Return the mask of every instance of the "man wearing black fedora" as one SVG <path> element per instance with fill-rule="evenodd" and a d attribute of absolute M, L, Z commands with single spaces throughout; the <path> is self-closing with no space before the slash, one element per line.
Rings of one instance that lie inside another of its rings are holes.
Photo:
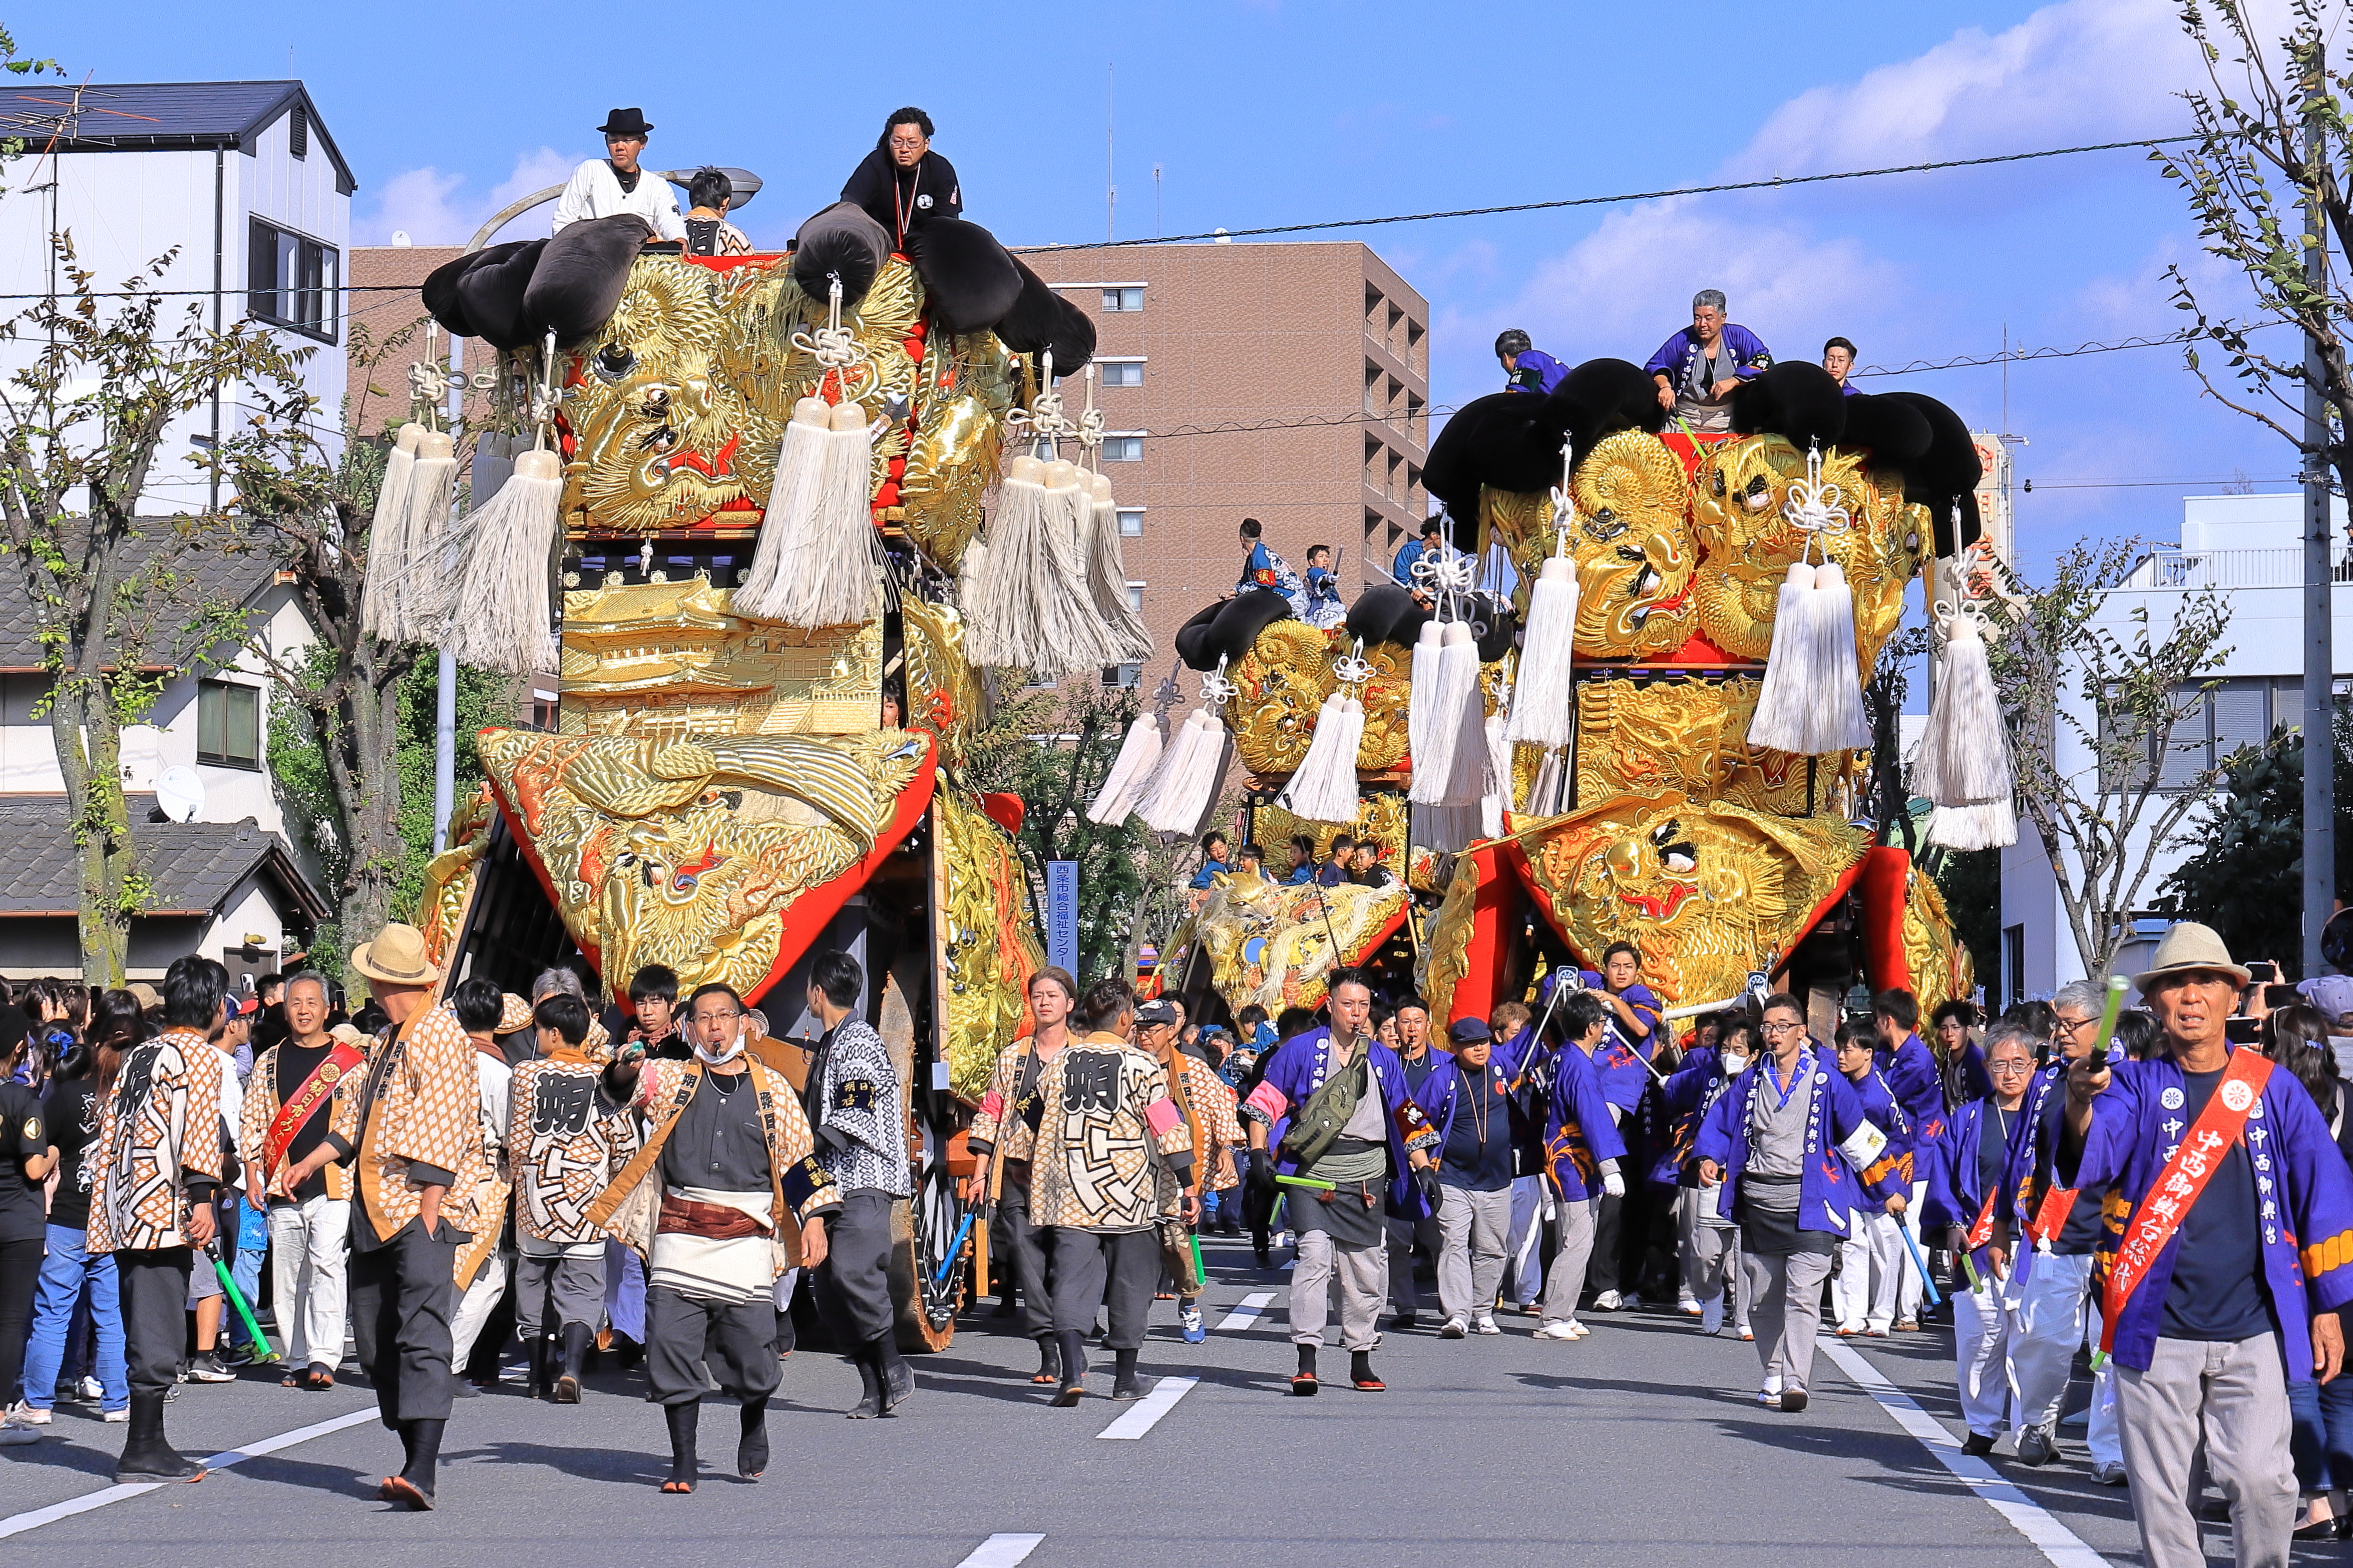
<path fill-rule="evenodd" d="M 552 229 L 559 233 L 572 222 L 630 212 L 645 218 L 660 239 L 684 241 L 688 232 L 667 179 L 640 167 L 639 160 L 652 128 L 637 107 L 613 109 L 598 130 L 606 141 L 608 158 L 586 160 L 576 168 L 556 205 Z"/>

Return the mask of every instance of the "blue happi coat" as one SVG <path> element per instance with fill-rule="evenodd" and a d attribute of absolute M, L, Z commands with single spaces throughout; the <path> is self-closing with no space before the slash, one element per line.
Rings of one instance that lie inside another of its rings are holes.
<path fill-rule="evenodd" d="M 1600 1164 L 1626 1158 L 1626 1146 L 1610 1114 L 1610 1106 L 1592 1061 L 1574 1045 L 1560 1048 L 1551 1056 L 1551 1084 L 1546 1105 L 1544 1154 L 1545 1168 L 1563 1199 L 1577 1202 L 1600 1194 Z"/>
<path fill-rule="evenodd" d="M 1715 1047 L 1695 1047 L 1684 1058 L 1683 1065 L 1669 1077 L 1656 1093 L 1661 1115 L 1669 1121 L 1665 1144 L 1649 1170 L 1648 1179 L 1656 1185 L 1682 1186 L 1694 1154 L 1697 1133 L 1707 1111 L 1730 1084 L 1722 1072 L 1721 1055 Z"/>
<path fill-rule="evenodd" d="M 1915 1175 L 1927 1184 L 1919 1222 L 1923 1228 L 1957 1225 L 1965 1231 L 1974 1226 L 1988 1194 L 1978 1180 L 1975 1163 L 1985 1116 L 1994 1110 L 1991 1096 L 1966 1101 L 1948 1113 L 1937 1138 L 1919 1141 L 1915 1152 Z M 2012 1124 L 2005 1148 L 2004 1172 L 2013 1166 L 2020 1145 L 2031 1143 L 2026 1109 L 2033 1100 L 2031 1089 Z M 1989 1242 L 1971 1254 L 1981 1275 L 1990 1272 Z M 1996 1219 L 2003 1219 L 2003 1199 L 1996 1197 Z M 2006 1176 L 2000 1179 L 2004 1191 L 2009 1191 Z"/>
<path fill-rule="evenodd" d="M 1662 1005 L 1649 988 L 1638 983 L 1617 994 L 1609 993 L 1600 974 L 1588 970 L 1581 973 L 1583 988 L 1599 995 L 1614 994 L 1650 1024 L 1650 1033 L 1638 1037 L 1630 1033 L 1613 1009 L 1604 1006 L 1605 1041 L 1590 1058 L 1609 1102 L 1630 1115 L 1637 1110 L 1653 1076 L 1645 1063 L 1655 1056 L 1661 1034 L 1660 1014 Z"/>
<path fill-rule="evenodd" d="M 1946 1111 L 1942 1079 L 1933 1052 L 1916 1033 L 1908 1034 L 1902 1045 L 1891 1050 L 1883 1047 L 1874 1050 L 1874 1065 L 1906 1111 L 1915 1140 L 1924 1143 L 1942 1135 Z"/>
<path fill-rule="evenodd" d="M 1492 1046 L 1487 1071 L 1497 1076 L 1497 1090 L 1507 1100 L 1509 1131 L 1515 1148 L 1527 1144 L 1532 1130 L 1525 1126 L 1517 1092 L 1535 1053 L 1533 1029 L 1524 1029 L 1509 1041 L 1497 1041 Z M 1437 1052 L 1438 1060 L 1417 1091 L 1417 1102 L 1437 1134 L 1433 1159 L 1451 1137 L 1466 1070 L 1453 1054 Z"/>
<path fill-rule="evenodd" d="M 2265 1285 L 2290 1382 L 2311 1380 L 2314 1371 L 2308 1326 L 2312 1313 L 2353 1305 L 2353 1175 L 2308 1093 L 2291 1072 L 2272 1070 L 2240 1133 L 2255 1177 Z M 2112 1084 L 2093 1100 L 2090 1124 L 2075 1170 L 2066 1171 L 2064 1152 L 2054 1174 L 2088 1192 L 2116 1185 L 2127 1210 L 2137 1212 L 2188 1127 L 2183 1073 L 2170 1058 L 2111 1064 Z M 2180 1242 L 2178 1231 L 2162 1248 L 2115 1323 L 2112 1353 L 2126 1368 L 2147 1370 Z M 2102 1277 L 2122 1237 L 2113 1226 L 2101 1237 Z"/>
<path fill-rule="evenodd" d="M 1267 1144 L 1276 1171 L 1296 1175 L 1299 1162 L 1282 1151 L 1282 1142 L 1298 1108 L 1323 1086 L 1331 1069 L 1330 1028 L 1321 1026 L 1283 1043 L 1272 1058 L 1259 1086 L 1240 1104 L 1240 1114 L 1267 1126 Z M 1386 1213 L 1402 1218 L 1430 1218 L 1427 1202 L 1410 1175 L 1409 1152 L 1436 1147 L 1439 1137 L 1409 1090 L 1403 1067 L 1396 1052 L 1377 1041 L 1366 1039 L 1375 1083 L 1382 1098 L 1391 1159 Z"/>
<path fill-rule="evenodd" d="M 1683 385 L 1693 363 L 1704 354 L 1696 329 L 1686 326 L 1667 339 L 1642 367 L 1647 374 L 1666 374 L 1678 392 Z M 1773 363 L 1769 352 L 1750 330 L 1739 324 L 1726 321 L 1720 330 L 1719 354 L 1728 351 L 1735 363 L 1735 378 L 1746 380 L 1761 374 Z"/>
<path fill-rule="evenodd" d="M 1857 1188 L 1883 1205 L 1885 1198 L 1905 1189 L 1892 1181 L 1866 1182 L 1855 1173 L 1836 1147 L 1868 1121 L 1852 1085 L 1831 1067 L 1829 1051 L 1810 1044 L 1797 1068 L 1812 1073 L 1814 1083 L 1801 1156 L 1798 1228 L 1845 1236 L 1850 1234 L 1849 1211 L 1858 1206 Z M 1767 1091 L 1769 1052 L 1753 1062 L 1709 1110 L 1697 1137 L 1695 1153 L 1723 1168 L 1726 1174 L 1717 1201 L 1720 1218 L 1736 1219 L 1737 1197 L 1750 1157 L 1751 1107 L 1756 1096 Z"/>
<path fill-rule="evenodd" d="M 1307 586 L 1293 568 L 1261 541 L 1251 542 L 1242 573 L 1236 584 L 1237 595 L 1257 589 L 1274 592 L 1283 596 L 1294 616 L 1308 621 L 1311 608 Z"/>
<path fill-rule="evenodd" d="M 2055 1151 L 2045 1151 L 2041 1147 L 2040 1132 L 2043 1113 L 2053 1095 L 2064 1096 L 2065 1058 L 2056 1058 L 2034 1072 L 2021 1106 L 2027 1120 L 2018 1137 L 2011 1142 L 2004 1175 L 2005 1198 L 2000 1208 L 2013 1236 L 2022 1238 L 2026 1225 L 2032 1219 L 2039 1199 L 2033 1185 L 2038 1172 L 2055 1156 Z M 2126 1059 L 2121 1047 L 2112 1046 L 2107 1058 L 2112 1065 Z M 2078 1201 L 2099 1202 L 2095 1193 Z"/>
<path fill-rule="evenodd" d="M 1885 1134 L 1888 1143 L 1868 1170 L 1856 1173 L 1872 1184 L 1892 1183 L 1898 1191 L 1925 1179 L 1917 1159 L 1917 1140 L 1911 1115 L 1894 1091 L 1883 1072 L 1874 1065 L 1860 1081 L 1849 1079 L 1868 1119 Z"/>

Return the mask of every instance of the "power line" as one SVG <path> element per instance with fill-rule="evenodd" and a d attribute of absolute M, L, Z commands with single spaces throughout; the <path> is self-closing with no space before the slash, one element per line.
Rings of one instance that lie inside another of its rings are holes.
<path fill-rule="evenodd" d="M 1176 236 L 1085 243 L 1008 247 L 1018 254 L 1097 250 L 1325 230 L 1629 203 L 1683 195 L 1761 190 L 1903 174 L 1980 166 L 2132 148 L 2150 149 L 2168 144 L 2205 140 L 2198 134 L 2163 137 L 1962 159 L 1944 160 L 1862 170 L 1676 187 L 1650 191 L 1360 218 L 1223 230 Z"/>

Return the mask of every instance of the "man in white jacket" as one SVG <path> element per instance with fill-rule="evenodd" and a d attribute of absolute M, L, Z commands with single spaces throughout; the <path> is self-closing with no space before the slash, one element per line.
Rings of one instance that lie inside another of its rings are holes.
<path fill-rule="evenodd" d="M 599 130 L 606 139 L 608 159 L 586 161 L 576 168 L 556 205 L 551 232 L 559 233 L 572 222 L 630 212 L 645 217 L 661 240 L 685 240 L 688 233 L 668 181 L 659 174 L 641 169 L 639 159 L 652 128 L 638 108 L 614 109 Z"/>

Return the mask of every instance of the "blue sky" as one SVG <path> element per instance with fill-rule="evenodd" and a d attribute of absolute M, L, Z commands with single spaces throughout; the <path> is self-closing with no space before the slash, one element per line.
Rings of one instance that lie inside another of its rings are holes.
<path fill-rule="evenodd" d="M 552 183 L 598 145 L 593 129 L 611 105 L 640 104 L 658 127 L 649 161 L 668 168 L 711 161 L 754 169 L 768 185 L 740 219 L 757 242 L 775 245 L 827 200 L 898 102 L 923 104 L 963 176 L 968 214 L 1013 244 L 1098 239 L 1105 233 L 1107 89 L 1115 71 L 1117 226 L 1122 237 L 1457 207 L 2020 151 L 2179 132 L 2193 59 L 2164 0 L 1893 5 L 1831 0 L 1775 7 L 1689 0 L 1669 13 L 1604 5 L 1194 4 L 853 8 L 830 37 L 803 10 L 626 5 L 190 6 L 121 0 L 21 21 L 18 44 L 98 80 L 301 76 L 359 178 L 358 239 L 459 240 L 512 195 Z M 1783 357 L 1809 356 L 1833 331 L 1857 340 L 1867 365 L 1995 352 L 2004 334 L 2037 346 L 2171 330 L 2165 266 L 2181 261 L 2226 300 L 2230 285 L 2200 254 L 2179 198 L 2141 154 L 2115 153 L 1984 171 L 1902 176 L 1796 191 L 1356 230 L 1431 300 L 1435 400 L 1447 405 L 1494 387 L 1493 333 L 1517 324 L 1560 358 L 1645 357 L 1709 284 Z M 2294 462 L 2277 439 L 2202 398 L 2176 350 L 2158 348 L 2014 367 L 2007 428 L 2027 439 L 2020 472 L 2042 482 L 2286 477 Z M 2086 532 L 2176 536 L 2182 486 L 2042 489 L 2019 502 L 2023 564 Z M 2000 373 L 1970 369 L 1909 377 L 1984 429 L 2002 423 Z"/>

